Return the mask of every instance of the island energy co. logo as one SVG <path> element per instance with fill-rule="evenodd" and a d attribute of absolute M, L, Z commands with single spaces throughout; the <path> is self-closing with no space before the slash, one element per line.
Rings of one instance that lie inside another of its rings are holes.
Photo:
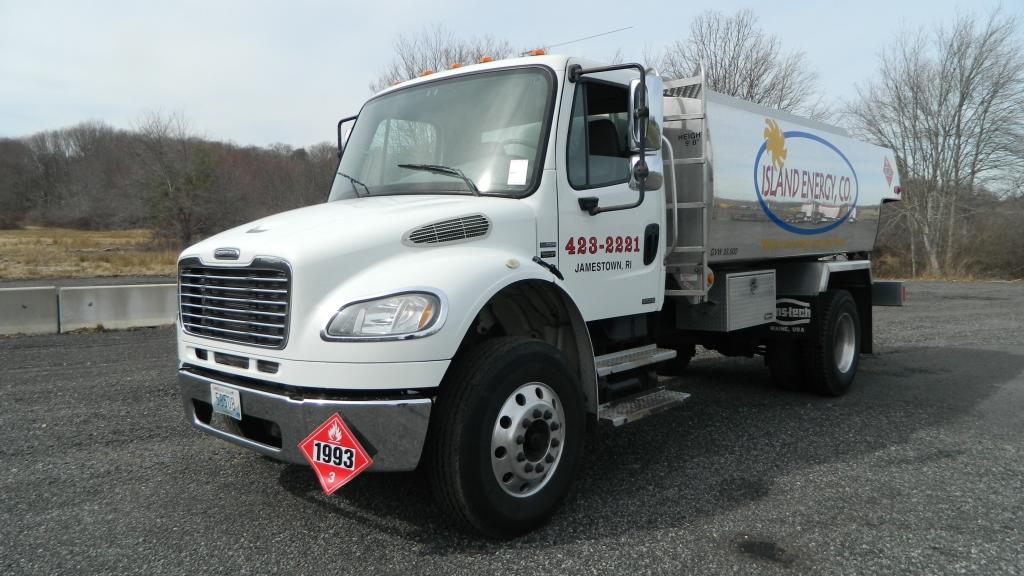
<path fill-rule="evenodd" d="M 761 208 L 775 224 L 790 232 L 807 235 L 823 233 L 836 228 L 848 219 L 855 209 L 859 192 L 857 175 L 847 157 L 832 143 L 817 135 L 801 131 L 783 131 L 775 120 L 765 119 L 764 141 L 757 152 L 754 164 L 754 185 Z"/>

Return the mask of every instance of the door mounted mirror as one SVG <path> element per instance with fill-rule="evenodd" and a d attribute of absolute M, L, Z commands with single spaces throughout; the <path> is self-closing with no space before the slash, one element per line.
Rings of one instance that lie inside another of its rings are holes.
<path fill-rule="evenodd" d="M 662 79 L 651 70 L 645 76 L 646 91 L 640 79 L 635 79 L 630 82 L 629 93 L 629 144 L 632 152 L 639 152 L 641 148 L 641 140 L 642 134 L 646 136 L 643 147 L 647 153 L 658 151 L 661 146 L 661 142 L 663 115 L 663 86 Z"/>

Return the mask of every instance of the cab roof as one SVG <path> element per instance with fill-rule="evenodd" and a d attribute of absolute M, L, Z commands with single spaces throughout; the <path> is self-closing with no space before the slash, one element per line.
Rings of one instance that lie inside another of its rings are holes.
<path fill-rule="evenodd" d="M 406 80 L 380 91 L 376 95 L 384 94 L 399 89 L 408 87 L 416 84 L 469 73 L 521 66 L 540 65 L 547 66 L 554 70 L 556 74 L 563 74 L 568 61 L 572 57 L 565 55 L 543 55 L 541 56 L 527 56 L 496 60 L 487 63 L 465 64 L 457 68 L 434 72 L 430 74 Z"/>

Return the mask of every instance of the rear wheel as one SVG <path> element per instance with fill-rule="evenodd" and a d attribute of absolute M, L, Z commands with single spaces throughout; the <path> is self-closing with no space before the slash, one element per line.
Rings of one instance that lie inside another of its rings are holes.
<path fill-rule="evenodd" d="M 821 315 L 821 328 L 811 344 L 806 365 L 808 370 L 806 381 L 811 389 L 825 396 L 841 396 L 848 390 L 856 374 L 860 357 L 861 326 L 856 303 L 852 295 L 847 290 L 835 290 L 824 295 Z"/>
<path fill-rule="evenodd" d="M 569 491 L 580 464 L 584 438 L 584 410 L 580 391 L 560 352 L 548 344 L 523 338 L 507 337 L 485 341 L 459 359 L 447 378 L 431 419 L 431 436 L 427 453 L 433 487 L 441 505 L 460 524 L 493 537 L 509 537 L 529 531 L 549 518 Z"/>

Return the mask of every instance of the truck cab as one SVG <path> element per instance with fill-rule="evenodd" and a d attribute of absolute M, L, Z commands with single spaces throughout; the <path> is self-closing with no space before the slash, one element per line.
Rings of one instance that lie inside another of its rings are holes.
<path fill-rule="evenodd" d="M 564 497 L 580 465 L 586 438 L 603 420 L 617 426 L 682 402 L 688 395 L 664 387 L 655 370 L 681 371 L 697 344 L 744 356 L 775 351 L 778 378 L 796 388 L 794 335 L 768 332 L 782 294 L 799 315 L 803 307 L 824 313 L 838 305 L 846 312 L 847 340 L 821 342 L 840 351 L 835 366 L 855 372 L 862 341 L 860 317 L 870 316 L 872 285 L 869 268 L 830 248 L 829 259 L 757 256 L 723 261 L 719 271 L 738 292 L 719 297 L 712 273 L 709 199 L 684 201 L 679 188 L 707 195 L 686 171 L 708 160 L 679 162 L 675 148 L 694 141 L 692 129 L 676 140 L 666 122 L 693 122 L 684 110 L 672 121 L 663 109 L 663 79 L 638 65 L 601 66 L 575 58 L 543 55 L 465 66 L 412 79 L 373 96 L 355 117 L 339 123 L 339 165 L 327 202 L 268 217 L 224 232 L 184 250 L 179 260 L 179 377 L 186 416 L 194 428 L 275 459 L 314 466 L 326 491 L 333 491 L 363 470 L 377 473 L 427 467 L 439 501 L 458 523 L 499 538 L 522 533 L 548 518 Z M 754 323 L 718 325 L 712 311 L 753 305 Z M 833 271 L 846 274 L 851 302 L 824 300 Z M 336 416 L 341 421 L 310 453 L 308 441 Z M 721 221 L 768 227 L 768 219 L 725 219 Z M 683 211 L 699 211 L 703 220 L 690 226 Z M 825 290 L 800 288 L 825 277 Z M 704 239 L 682 245 L 688 231 Z"/>

